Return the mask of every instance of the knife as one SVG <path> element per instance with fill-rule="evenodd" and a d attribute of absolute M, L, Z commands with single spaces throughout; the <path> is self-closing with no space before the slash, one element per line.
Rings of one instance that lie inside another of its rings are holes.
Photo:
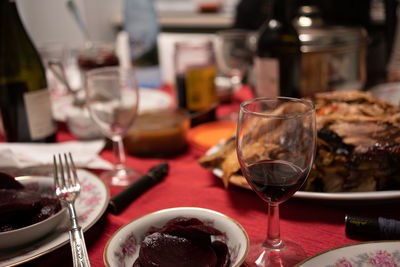
<path fill-rule="evenodd" d="M 158 183 L 163 180 L 163 179 L 168 173 L 169 167 L 168 163 L 163 163 L 151 168 L 147 173 L 138 180 L 116 195 L 110 199 L 108 207 L 108 211 L 114 214 L 118 214 L 135 199 L 147 190 Z"/>

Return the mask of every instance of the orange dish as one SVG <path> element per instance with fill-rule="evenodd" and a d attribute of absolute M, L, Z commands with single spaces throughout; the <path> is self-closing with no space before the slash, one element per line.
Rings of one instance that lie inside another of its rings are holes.
<path fill-rule="evenodd" d="M 217 121 L 201 124 L 189 130 L 187 138 L 189 143 L 194 146 L 204 151 L 206 151 L 220 142 L 221 140 L 229 138 L 233 133 L 236 128 L 236 123 L 231 121 Z"/>

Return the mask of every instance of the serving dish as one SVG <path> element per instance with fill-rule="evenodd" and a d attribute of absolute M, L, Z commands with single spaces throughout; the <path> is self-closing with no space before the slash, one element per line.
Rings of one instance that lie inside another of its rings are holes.
<path fill-rule="evenodd" d="M 55 214 L 44 220 L 28 226 L 21 228 L 9 231 L 4 232 L 0 232 L 0 249 L 4 249 L 11 248 L 32 242 L 49 233 L 55 229 L 65 218 L 67 214 L 66 212 L 66 208 L 62 206 L 62 209 Z M 53 179 L 49 177 L 39 177 L 23 176 L 14 178 L 21 183 L 26 188 L 30 190 L 35 192 L 39 192 L 42 197 L 47 197 L 56 198 L 54 194 L 54 190 Z"/>
<path fill-rule="evenodd" d="M 345 200 L 391 200 L 400 199 L 400 190 L 386 190 L 384 191 L 356 192 L 344 192 L 332 193 L 318 192 L 302 191 L 298 191 L 292 196 L 296 198 L 309 199 L 332 200 L 338 201 Z M 232 177 L 229 182 L 231 184 L 243 188 L 251 190 L 250 186 L 247 182 L 244 177 Z M 218 168 L 213 168 L 212 173 L 218 178 L 222 179 L 222 170 Z M 207 153 L 212 153 L 217 150 L 223 144 L 221 142 L 206 152 Z"/>
<path fill-rule="evenodd" d="M 82 169 L 78 169 L 77 173 L 82 186 L 82 191 L 79 198 L 75 201 L 75 206 L 79 223 L 85 232 L 89 229 L 101 218 L 107 207 L 109 199 L 109 192 L 108 188 L 103 181 L 94 174 L 88 171 Z M 54 230 L 38 240 L 22 245 L 16 249 L 0 249 L 0 266 L 15 266 L 29 261 L 46 254 L 64 245 L 69 243 L 69 237 L 68 233 L 69 221 L 68 217 L 65 217 Z M 28 168 L 23 170 L 7 171 L 11 175 L 16 176 L 22 172 L 26 175 L 39 179 L 52 179 L 51 172 L 52 168 L 50 167 Z"/>
<path fill-rule="evenodd" d="M 391 200 L 400 199 L 400 190 L 386 190 L 384 191 L 358 192 L 342 192 L 334 193 L 316 192 L 302 191 L 298 191 L 292 196 L 296 198 L 307 199 L 333 200 Z M 230 180 L 230 184 L 247 189 L 251 190 L 251 188 L 244 178 L 242 179 L 238 179 L 232 178 Z M 222 169 L 213 169 L 212 171 L 215 176 L 222 179 Z"/>
<path fill-rule="evenodd" d="M 319 266 L 323 267 L 338 266 L 358 266 L 362 267 L 373 266 L 400 266 L 400 241 L 375 241 L 371 242 L 359 243 L 342 246 L 319 253 L 307 259 L 296 265 L 296 267 L 310 267 Z"/>
<path fill-rule="evenodd" d="M 202 208 L 190 207 L 180 207 L 161 210 L 140 217 L 123 226 L 115 232 L 106 245 L 103 256 L 105 265 L 112 267 L 131 267 L 138 256 L 140 247 L 140 243 L 150 226 L 161 227 L 168 221 L 172 219 L 180 216 L 197 218 L 206 224 L 212 226 L 224 233 L 225 241 L 229 249 L 231 257 L 231 266 L 238 267 L 243 263 L 247 255 L 249 247 L 249 239 L 247 233 L 239 223 L 223 214 L 212 210 Z"/>

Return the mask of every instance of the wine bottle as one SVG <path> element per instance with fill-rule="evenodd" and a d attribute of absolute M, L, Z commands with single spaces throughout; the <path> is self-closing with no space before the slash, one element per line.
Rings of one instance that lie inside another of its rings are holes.
<path fill-rule="evenodd" d="M 254 63 L 255 85 L 255 90 L 256 96 L 263 97 L 290 96 L 293 97 L 299 97 L 299 83 L 301 63 L 300 41 L 297 31 L 291 22 L 293 4 L 293 0 L 265 0 L 270 2 L 268 6 L 270 15 L 259 29 L 256 47 L 256 55 Z"/>
<path fill-rule="evenodd" d="M 21 21 L 16 4 L 15 0 L 0 0 L 0 112 L 5 134 L 5 137 L 8 142 L 54 142 L 56 129 L 52 114 L 50 98 L 44 69 L 38 52 L 35 48 Z"/>

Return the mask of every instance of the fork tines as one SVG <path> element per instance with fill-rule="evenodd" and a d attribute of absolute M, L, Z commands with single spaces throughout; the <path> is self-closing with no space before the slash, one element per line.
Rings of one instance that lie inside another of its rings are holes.
<path fill-rule="evenodd" d="M 54 179 L 56 188 L 60 188 L 62 190 L 63 188 L 67 188 L 79 186 L 79 181 L 77 176 L 75 164 L 74 164 L 71 153 L 69 152 L 67 158 L 67 153 L 63 153 L 64 161 L 63 160 L 61 154 L 58 154 L 58 164 L 57 161 L 57 156 L 53 154 L 54 168 Z"/>

